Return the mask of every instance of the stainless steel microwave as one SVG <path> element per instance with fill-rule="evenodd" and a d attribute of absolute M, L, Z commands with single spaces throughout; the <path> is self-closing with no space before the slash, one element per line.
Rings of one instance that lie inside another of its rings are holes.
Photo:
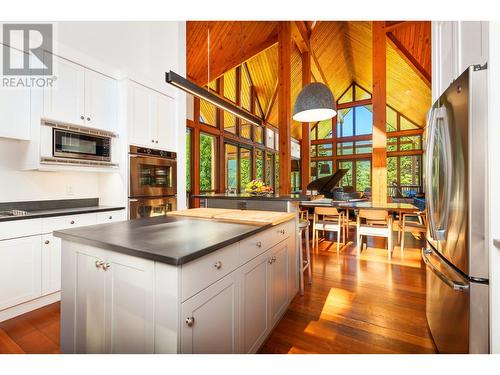
<path fill-rule="evenodd" d="M 87 165 L 110 166 L 117 165 L 117 154 L 115 148 L 115 143 L 116 135 L 111 132 L 83 127 L 76 126 L 48 121 L 42 122 L 40 152 L 41 150 L 41 162 L 66 163 L 74 163 Z"/>

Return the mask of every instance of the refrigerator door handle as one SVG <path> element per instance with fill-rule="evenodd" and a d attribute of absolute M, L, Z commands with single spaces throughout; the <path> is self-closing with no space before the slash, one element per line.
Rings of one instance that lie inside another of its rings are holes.
<path fill-rule="evenodd" d="M 428 214 L 430 229 L 430 233 L 433 239 L 438 240 L 445 240 L 448 228 L 448 219 L 450 207 L 451 177 L 453 170 L 451 158 L 452 157 L 451 142 L 448 126 L 447 109 L 444 107 L 434 108 L 430 118 L 430 135 L 427 150 L 427 188 L 429 197 Z M 436 141 L 440 143 L 440 147 L 444 147 L 444 151 L 442 155 L 444 159 L 445 168 L 444 173 L 444 197 L 442 201 L 444 204 L 442 211 L 444 215 L 440 215 L 438 225 L 436 225 L 436 220 L 434 216 L 435 209 L 434 204 L 434 195 L 432 178 L 433 177 L 434 148 Z M 436 139 L 437 134 L 441 135 Z"/>
<path fill-rule="evenodd" d="M 435 113 L 435 109 L 436 108 L 432 107 L 428 117 L 429 119 L 427 128 L 428 128 L 429 137 L 427 138 L 426 151 L 426 181 L 427 207 L 427 215 L 428 219 L 429 231 L 432 237 L 434 237 L 433 203 L 432 182 L 431 178 L 432 176 L 433 145 L 434 141 L 434 129 Z"/>
<path fill-rule="evenodd" d="M 463 291 L 469 288 L 469 285 L 460 281 L 456 281 L 449 278 L 443 273 L 434 266 L 428 257 L 428 255 L 433 253 L 434 250 L 422 248 L 422 258 L 429 269 L 447 285 L 453 289 L 459 291 Z"/>

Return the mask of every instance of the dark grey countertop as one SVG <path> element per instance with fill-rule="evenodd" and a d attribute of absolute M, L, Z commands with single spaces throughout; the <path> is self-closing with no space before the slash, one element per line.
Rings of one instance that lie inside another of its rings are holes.
<path fill-rule="evenodd" d="M 221 222 L 209 220 L 167 216 L 147 218 L 58 231 L 54 232 L 54 236 L 70 241 L 88 245 L 129 255 L 161 262 L 173 265 L 180 265 L 198 258 L 269 228 L 272 224 L 260 225 L 253 225 Z"/>
<path fill-rule="evenodd" d="M 0 203 L 0 211 L 16 210 L 27 211 L 27 215 L 17 216 L 4 216 L 0 215 L 0 222 L 6 221 L 21 220 L 37 218 L 60 216 L 108 211 L 113 211 L 125 209 L 125 207 L 109 206 L 99 205 L 99 201 L 98 198 L 86 198 L 84 199 L 50 200 L 42 201 L 5 202 Z"/>
<path fill-rule="evenodd" d="M 194 198 L 209 199 L 224 199 L 247 200 L 247 199 L 254 200 L 268 200 L 291 201 L 308 201 L 312 199 L 312 196 L 297 194 L 286 194 L 282 195 L 278 194 L 266 195 L 254 195 L 246 193 L 233 194 L 231 193 L 207 193 L 205 194 L 193 195 Z"/>

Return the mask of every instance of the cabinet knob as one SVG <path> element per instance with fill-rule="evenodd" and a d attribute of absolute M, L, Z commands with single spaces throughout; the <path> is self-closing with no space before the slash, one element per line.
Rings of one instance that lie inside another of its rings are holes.
<path fill-rule="evenodd" d="M 102 267 L 104 271 L 106 271 L 111 267 L 110 263 L 104 263 L 104 261 Z"/>
<path fill-rule="evenodd" d="M 261 248 L 262 246 L 261 240 L 260 242 L 259 240 L 256 244 L 257 247 Z"/>
<path fill-rule="evenodd" d="M 76 221 L 72 220 L 71 219 L 70 224 L 74 225 L 72 224 L 75 224 L 75 222 Z"/>
<path fill-rule="evenodd" d="M 91 121 L 91 118 L 89 117 L 86 118 L 87 121 Z"/>
<path fill-rule="evenodd" d="M 156 140 L 155 143 L 158 143 L 158 140 Z"/>
<path fill-rule="evenodd" d="M 47 245 L 51 242 L 49 240 L 45 240 L 44 243 L 45 244 Z"/>
<path fill-rule="evenodd" d="M 152 143 L 155 143 L 155 140 L 152 140 Z"/>
<path fill-rule="evenodd" d="M 271 258 L 273 257 L 269 258 L 268 263 L 271 264 L 273 263 L 273 258 Z"/>
<path fill-rule="evenodd" d="M 104 264 L 104 262 L 99 260 L 96 260 L 95 263 L 96 268 L 101 268 Z"/>
<path fill-rule="evenodd" d="M 85 117 L 83 115 L 79 117 L 81 118 L 79 119 L 84 120 Z"/>
<path fill-rule="evenodd" d="M 194 317 L 189 317 L 185 319 L 185 323 L 190 327 L 194 325 L 195 319 Z"/>
<path fill-rule="evenodd" d="M 113 216 L 109 216 L 108 219 L 111 220 L 113 219 Z"/>
<path fill-rule="evenodd" d="M 278 231 L 280 234 L 284 235 L 285 234 L 285 230 L 283 229 L 282 229 Z"/>
<path fill-rule="evenodd" d="M 221 261 L 217 261 L 214 265 L 215 268 L 217 269 L 221 269 L 222 266 L 222 262 Z"/>

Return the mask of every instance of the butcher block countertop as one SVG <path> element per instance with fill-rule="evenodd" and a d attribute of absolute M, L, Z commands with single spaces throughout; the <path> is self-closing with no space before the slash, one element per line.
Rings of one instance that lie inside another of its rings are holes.
<path fill-rule="evenodd" d="M 213 208 L 196 208 L 169 212 L 168 215 L 173 216 L 178 216 L 196 218 L 210 219 L 225 222 L 247 224 L 270 224 L 274 226 L 295 218 L 296 214 L 294 213 L 278 212 L 269 211 L 247 210 L 225 209 Z"/>

